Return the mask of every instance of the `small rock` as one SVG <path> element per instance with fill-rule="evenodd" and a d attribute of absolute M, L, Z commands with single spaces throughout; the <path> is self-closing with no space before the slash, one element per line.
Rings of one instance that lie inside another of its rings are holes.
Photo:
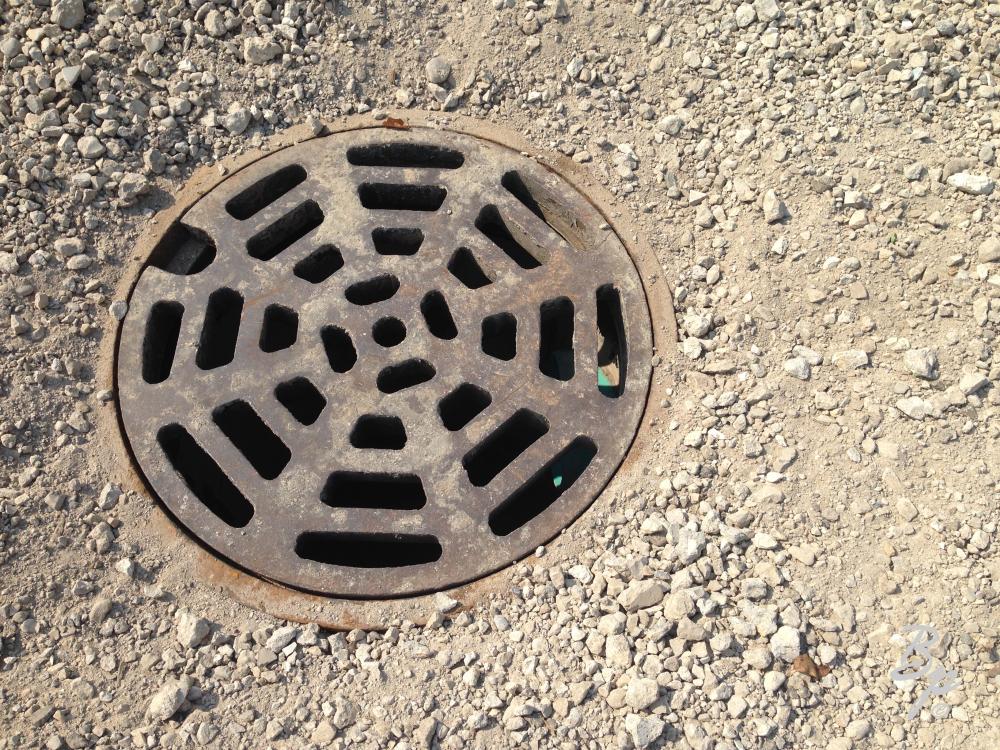
<path fill-rule="evenodd" d="M 898 400 L 896 404 L 897 409 L 904 414 L 912 419 L 919 421 L 924 419 L 933 413 L 933 409 L 930 403 L 919 397 L 914 396 Z"/>
<path fill-rule="evenodd" d="M 190 686 L 183 681 L 170 680 L 154 695 L 147 709 L 147 714 L 151 719 L 163 722 L 171 718 L 185 701 Z"/>
<path fill-rule="evenodd" d="M 205 16 L 203 23 L 206 30 L 210 36 L 217 38 L 224 36 L 227 32 L 224 16 L 220 11 L 212 9 Z"/>
<path fill-rule="evenodd" d="M 281 45 L 275 42 L 259 37 L 250 37 L 244 40 L 243 50 L 244 58 L 247 63 L 257 65 L 266 63 L 283 52 Z"/>
<path fill-rule="evenodd" d="M 276 629 L 272 634 L 265 642 L 265 647 L 275 653 L 283 649 L 297 637 L 301 631 L 298 627 L 291 625 L 287 625 Z"/>
<path fill-rule="evenodd" d="M 441 56 L 435 56 L 428 61 L 425 67 L 427 78 L 430 82 L 439 85 L 445 83 L 450 75 L 451 71 L 451 64 Z"/>
<path fill-rule="evenodd" d="M 929 380 L 937 379 L 938 375 L 938 361 L 936 352 L 930 349 L 922 348 L 924 349 L 911 349 L 904 353 L 904 364 L 911 373 L 918 377 Z"/>
<path fill-rule="evenodd" d="M 58 25 L 64 29 L 72 29 L 77 27 L 83 22 L 85 15 L 84 0 L 55 0 L 52 6 L 50 17 L 51 22 Z"/>
<path fill-rule="evenodd" d="M 647 579 L 631 583 L 618 597 L 618 601 L 628 612 L 633 612 L 653 606 L 661 602 L 665 591 L 664 585 L 659 580 Z"/>
<path fill-rule="evenodd" d="M 860 369 L 869 365 L 869 355 L 862 350 L 853 349 L 834 353 L 832 357 L 832 361 L 834 365 L 841 369 Z"/>
<path fill-rule="evenodd" d="M 198 646 L 209 634 L 211 627 L 209 622 L 205 619 L 194 615 L 186 610 L 182 610 L 179 615 L 177 627 L 177 639 L 180 644 L 186 648 L 193 648 Z"/>
<path fill-rule="evenodd" d="M 651 705 L 657 700 L 659 693 L 659 686 L 655 679 L 645 678 L 633 678 L 629 683 L 626 690 L 625 699 L 626 704 L 634 710 L 641 711 Z"/>
<path fill-rule="evenodd" d="M 787 217 L 788 217 L 788 211 L 783 201 L 778 198 L 774 190 L 768 190 L 764 195 L 762 205 L 765 219 L 769 224 L 778 222 Z"/>
<path fill-rule="evenodd" d="M 249 125 L 251 120 L 251 114 L 249 110 L 236 104 L 226 115 L 221 118 L 221 123 L 223 127 L 231 133 L 235 135 L 243 133 Z"/>
<path fill-rule="evenodd" d="M 102 142 L 96 136 L 83 136 L 77 142 L 77 149 L 81 156 L 88 159 L 97 159 L 105 153 L 106 149 Z"/>
<path fill-rule="evenodd" d="M 635 746 L 640 749 L 648 747 L 660 737 L 665 727 L 664 721 L 658 717 L 629 714 L 625 720 L 625 726 Z"/>
<path fill-rule="evenodd" d="M 977 392 L 989 384 L 989 378 L 979 373 L 966 373 L 961 376 L 959 380 L 959 388 L 963 394 L 967 396 Z"/>
<path fill-rule="evenodd" d="M 788 375 L 804 381 L 809 379 L 811 374 L 811 368 L 808 362 L 802 357 L 793 357 L 783 363 L 783 369 Z"/>
<path fill-rule="evenodd" d="M 778 659 L 787 663 L 792 662 L 795 658 L 801 654 L 801 639 L 798 630 L 790 626 L 783 625 L 771 636 L 770 643 L 771 652 Z"/>
<path fill-rule="evenodd" d="M 986 175 L 978 175 L 963 171 L 953 174 L 947 178 L 947 183 L 961 192 L 972 195 L 989 195 L 993 190 L 995 182 Z"/>
<path fill-rule="evenodd" d="M 981 243 L 978 249 L 978 258 L 981 263 L 993 263 L 1000 262 L 1000 238 L 989 238 Z"/>

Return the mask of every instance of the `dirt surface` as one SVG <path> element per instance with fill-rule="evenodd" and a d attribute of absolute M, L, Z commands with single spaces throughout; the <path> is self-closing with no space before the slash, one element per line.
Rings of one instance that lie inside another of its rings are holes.
<path fill-rule="evenodd" d="M 642 2 L 254 3 L 8 0 L 0 6 L 0 293 L 5 318 L 0 355 L 0 747 L 435 748 L 963 748 L 1000 747 L 1000 353 L 1000 227 L 995 150 L 1000 141 L 1000 5 L 977 2 Z M 198 167 L 229 174 L 243 155 L 295 137 L 312 137 L 347 114 L 379 122 L 410 113 L 444 123 L 459 116 L 514 131 L 537 151 L 562 154 L 613 196 L 613 220 L 648 240 L 660 268 L 643 268 L 651 294 L 670 288 L 680 332 L 677 344 L 654 355 L 646 436 L 618 478 L 562 539 L 482 586 L 384 610 L 382 629 L 338 631 L 280 620 L 236 601 L 210 558 L 179 536 L 127 469 L 119 448 L 109 361 L 139 243 Z M 931 626 L 939 636 L 916 680 L 893 679 L 893 670 L 912 655 L 910 625 Z"/>

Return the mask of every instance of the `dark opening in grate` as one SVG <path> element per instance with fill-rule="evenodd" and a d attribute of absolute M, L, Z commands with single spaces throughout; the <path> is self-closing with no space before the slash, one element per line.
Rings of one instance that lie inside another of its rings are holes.
<path fill-rule="evenodd" d="M 298 316 L 296 312 L 286 307 L 279 305 L 270 305 L 265 310 L 259 344 L 262 351 L 267 352 L 274 352 L 289 348 L 295 343 L 297 337 L 298 323 Z"/>
<path fill-rule="evenodd" d="M 448 269 L 460 282 L 470 289 L 477 289 L 488 285 L 493 282 L 486 274 L 476 259 L 474 255 L 469 249 L 463 247 L 456 250 L 449 262 Z"/>
<path fill-rule="evenodd" d="M 442 399 L 439 403 L 438 410 L 443 424 L 449 431 L 456 431 L 463 428 L 491 404 L 492 398 L 488 392 L 477 386 L 467 383 L 461 385 Z"/>
<path fill-rule="evenodd" d="M 528 409 L 521 409 L 466 454 L 462 461 L 470 482 L 479 487 L 487 485 L 504 469 L 533 444 L 548 432 L 549 426 L 544 417 Z"/>
<path fill-rule="evenodd" d="M 243 297 L 233 289 L 223 288 L 212 293 L 208 300 L 195 363 L 203 370 L 209 370 L 229 364 L 233 359 L 242 315 Z"/>
<path fill-rule="evenodd" d="M 413 474 L 336 471 L 329 476 L 320 497 L 324 504 L 337 508 L 371 508 L 405 510 L 418 510 L 426 504 L 427 500 L 420 478 Z"/>
<path fill-rule="evenodd" d="M 439 559 L 442 554 L 442 547 L 435 537 L 426 535 L 332 532 L 306 532 L 299 536 L 295 547 L 298 557 L 330 565 L 361 568 L 390 568 L 429 564 Z"/>
<path fill-rule="evenodd" d="M 345 298 L 354 305 L 364 306 L 385 301 L 393 297 L 399 289 L 400 282 L 394 275 L 384 274 L 373 278 L 353 284 L 345 290 Z"/>
<path fill-rule="evenodd" d="M 574 305 L 568 298 L 563 297 L 545 302 L 540 307 L 540 333 L 539 368 L 542 373 L 551 378 L 566 381 L 571 380 L 575 373 L 574 350 Z"/>
<path fill-rule="evenodd" d="M 212 514 L 231 527 L 242 528 L 248 524 L 254 513 L 253 507 L 243 494 L 237 489 L 218 465 L 198 444 L 190 434 L 180 425 L 172 424 L 159 429 L 157 436 L 158 442 L 171 466 L 180 476 L 190 491 Z"/>
<path fill-rule="evenodd" d="M 393 347 L 401 343 L 406 338 L 406 328 L 404 323 L 397 318 L 389 316 L 378 320 L 374 323 L 372 332 L 374 341 L 381 346 L 387 348 Z"/>
<path fill-rule="evenodd" d="M 344 264 L 343 258 L 339 250 L 334 245 L 323 245 L 295 265 L 293 272 L 298 277 L 315 285 L 323 282 L 341 268 Z"/>
<path fill-rule="evenodd" d="M 357 354 L 350 336 L 344 329 L 336 326 L 326 326 L 321 331 L 321 338 L 327 358 L 333 372 L 342 373 L 350 372 L 357 360 Z"/>
<path fill-rule="evenodd" d="M 175 355 L 184 309 L 180 303 L 160 301 L 154 304 L 149 313 L 142 349 L 143 378 L 147 383 L 154 384 L 161 383 L 169 377 Z"/>
<path fill-rule="evenodd" d="M 381 255 L 393 255 L 408 256 L 416 254 L 424 239 L 423 232 L 417 228 L 377 228 L 372 231 L 372 239 L 376 252 Z"/>
<path fill-rule="evenodd" d="M 541 261 L 537 258 L 516 239 L 510 228 L 501 216 L 496 206 L 488 205 L 483 208 L 476 220 L 476 227 L 508 256 L 512 260 L 523 269 L 529 270 L 541 267 Z"/>
<path fill-rule="evenodd" d="M 287 464 L 291 456 L 289 449 L 272 431 L 247 402 L 240 400 L 236 400 L 216 408 L 212 413 L 213 420 L 262 477 L 266 479 L 274 479 L 279 475 Z"/>
<path fill-rule="evenodd" d="M 364 449 L 400 450 L 405 447 L 407 440 L 405 429 L 401 420 L 397 416 L 374 415 L 361 415 L 355 424 L 350 435 L 350 442 L 355 448 Z"/>
<path fill-rule="evenodd" d="M 427 382 L 435 376 L 436 370 L 430 363 L 423 359 L 414 358 L 383 368 L 378 374 L 376 383 L 380 392 L 390 394 Z"/>
<path fill-rule="evenodd" d="M 358 188 L 359 197 L 364 208 L 374 210 L 417 211 L 425 212 L 436 211 L 441 207 L 447 192 L 443 187 L 431 185 L 422 185 L 379 183 L 362 183 Z"/>
<path fill-rule="evenodd" d="M 593 441 L 585 437 L 578 437 L 544 466 L 524 485 L 507 498 L 490 514 L 489 523 L 493 532 L 500 536 L 505 536 L 519 529 L 548 508 L 580 478 L 597 453 L 597 448 Z"/>
<path fill-rule="evenodd" d="M 460 151 L 426 143 L 384 143 L 349 148 L 347 152 L 347 159 L 350 164 L 358 166 L 379 167 L 456 169 L 464 164 L 464 157 Z"/>
<path fill-rule="evenodd" d="M 324 216 L 316 201 L 308 200 L 300 205 L 248 240 L 247 249 L 249 256 L 267 262 L 280 254 L 317 227 L 323 222 Z"/>
<path fill-rule="evenodd" d="M 194 275 L 206 269 L 215 259 L 217 250 L 215 244 L 207 233 L 178 222 L 172 225 L 156 245 L 149 258 L 149 264 L 169 273 L 177 275 Z"/>
<path fill-rule="evenodd" d="M 500 313 L 489 316 L 482 321 L 481 332 L 481 348 L 483 352 L 498 359 L 508 361 L 513 359 L 516 355 L 516 344 L 517 322 L 515 317 L 509 313 Z"/>
<path fill-rule="evenodd" d="M 226 207 L 227 212 L 236 219 L 243 220 L 248 219 L 281 197 L 306 180 L 307 174 L 305 169 L 299 165 L 289 165 L 257 181 L 252 185 L 227 202 Z"/>
<path fill-rule="evenodd" d="M 431 334 L 440 339 L 447 340 L 455 339 L 458 334 L 457 329 L 446 300 L 440 291 L 434 290 L 425 295 L 420 305 L 420 309 Z"/>
<path fill-rule="evenodd" d="M 278 400 L 292 415 L 296 420 L 304 425 L 311 425 L 316 421 L 326 405 L 326 400 L 316 387 L 305 377 L 298 377 L 289 381 L 281 383 L 275 388 L 275 396 Z"/>

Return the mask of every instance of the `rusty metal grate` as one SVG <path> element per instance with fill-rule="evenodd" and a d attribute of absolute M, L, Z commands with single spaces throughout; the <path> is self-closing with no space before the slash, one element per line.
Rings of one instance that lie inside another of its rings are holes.
<path fill-rule="evenodd" d="M 382 598 L 423 593 L 474 580 L 527 555 L 572 522 L 602 490 L 631 444 L 645 404 L 652 346 L 649 313 L 638 274 L 621 241 L 587 199 L 557 175 L 520 153 L 471 136 L 417 128 L 407 131 L 370 128 L 331 135 L 281 150 L 236 173 L 199 199 L 159 240 L 132 293 L 117 352 L 118 397 L 125 434 L 141 471 L 163 503 L 188 532 L 224 558 L 263 577 L 311 592 L 343 597 Z"/>

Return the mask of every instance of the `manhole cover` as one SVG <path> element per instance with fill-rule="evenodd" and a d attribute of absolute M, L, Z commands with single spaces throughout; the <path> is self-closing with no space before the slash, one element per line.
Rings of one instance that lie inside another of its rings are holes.
<path fill-rule="evenodd" d="M 468 135 L 429 129 L 368 128 L 329 135 L 281 150 L 237 172 L 199 199 L 160 238 L 132 293 L 116 362 L 119 404 L 128 443 L 148 484 L 188 532 L 228 561 L 265 578 L 311 592 L 347 598 L 384 598 L 430 592 L 476 579 L 518 560 L 558 534 L 595 499 L 622 461 L 639 425 L 647 393 L 652 342 L 649 313 L 638 274 L 621 241 L 587 199 L 552 171 L 509 148 Z"/>

